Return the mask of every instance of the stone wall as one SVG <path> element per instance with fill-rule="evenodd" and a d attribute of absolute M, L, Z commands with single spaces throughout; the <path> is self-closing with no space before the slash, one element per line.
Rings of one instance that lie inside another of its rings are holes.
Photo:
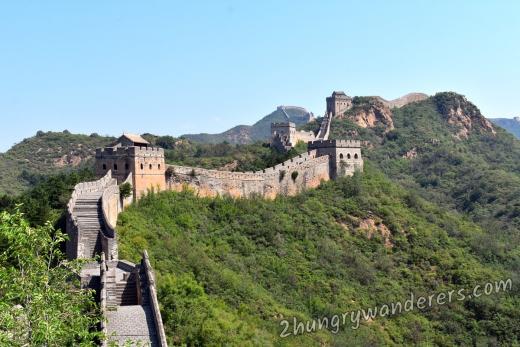
<path fill-rule="evenodd" d="M 317 187 L 322 180 L 330 179 L 329 166 L 329 156 L 323 156 L 317 157 L 317 151 L 309 151 L 285 162 L 264 170 L 255 172 L 229 172 L 174 165 L 169 165 L 167 181 L 167 189 L 178 191 L 188 188 L 193 190 L 200 196 L 221 196 L 244 197 L 259 196 L 271 199 L 280 194 L 287 195 L 295 195 L 306 189 Z"/>
<path fill-rule="evenodd" d="M 162 347 L 167 347 L 166 337 L 158 300 L 157 295 L 157 291 L 155 282 L 155 278 L 149 259 L 148 254 L 146 250 L 143 250 L 143 256 L 141 262 L 148 284 L 148 288 L 147 292 L 149 296 L 150 305 L 152 309 L 154 323 L 157 330 L 156 333 L 159 345 Z"/>
<path fill-rule="evenodd" d="M 116 234 L 115 230 L 119 213 L 123 210 L 122 202 L 120 198 L 119 187 L 115 181 L 113 184 L 106 187 L 103 191 L 101 198 L 101 202 L 104 227 L 101 231 L 101 237 L 102 249 L 108 260 L 118 259 L 118 252 Z"/>
<path fill-rule="evenodd" d="M 81 242 L 82 236 L 79 231 L 77 219 L 73 212 L 74 210 L 77 199 L 82 195 L 87 193 L 100 192 L 112 181 L 112 176 L 111 171 L 107 171 L 103 177 L 95 181 L 87 182 L 83 182 L 76 184 L 67 205 L 67 210 L 66 229 L 69 239 L 66 244 L 66 250 L 67 256 L 71 259 L 80 258 L 84 258 L 83 250 L 83 246 Z"/>

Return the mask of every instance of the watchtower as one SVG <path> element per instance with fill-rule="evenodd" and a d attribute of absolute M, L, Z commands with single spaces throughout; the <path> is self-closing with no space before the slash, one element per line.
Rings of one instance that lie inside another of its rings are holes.
<path fill-rule="evenodd" d="M 279 123 L 271 123 L 271 146 L 276 148 L 281 151 L 286 151 L 291 149 L 296 143 L 296 128 L 295 123 L 289 122 L 281 122 Z"/>
<path fill-rule="evenodd" d="M 98 177 L 103 177 L 109 169 L 112 171 L 112 177 L 117 179 L 118 185 L 129 179 L 133 189 L 134 197 L 138 198 L 145 194 L 148 190 L 153 189 L 159 191 L 165 189 L 165 174 L 164 149 L 150 146 L 150 143 L 138 135 L 130 134 L 124 134 L 110 146 L 105 148 L 96 150 L 95 163 L 95 172 Z"/>
<path fill-rule="evenodd" d="M 326 113 L 335 116 L 340 115 L 352 106 L 352 97 L 348 96 L 342 91 L 334 91 L 331 96 L 326 98 Z"/>
<path fill-rule="evenodd" d="M 356 170 L 361 171 L 363 170 L 363 160 L 361 156 L 361 144 L 359 140 L 318 140 L 316 141 L 308 142 L 308 150 L 317 150 L 317 156 L 329 155 L 329 165 L 330 175 L 332 179 L 348 175 L 353 175 Z"/>

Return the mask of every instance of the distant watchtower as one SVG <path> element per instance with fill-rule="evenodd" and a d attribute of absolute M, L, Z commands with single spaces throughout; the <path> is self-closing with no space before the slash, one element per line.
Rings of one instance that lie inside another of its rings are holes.
<path fill-rule="evenodd" d="M 352 97 L 348 96 L 342 91 L 334 91 L 331 96 L 326 98 L 326 111 L 327 115 L 335 116 L 340 115 L 352 106 Z"/>
<path fill-rule="evenodd" d="M 296 128 L 295 123 L 289 122 L 282 122 L 280 123 L 271 123 L 271 146 L 276 148 L 280 151 L 287 151 L 291 149 L 296 143 Z"/>
<path fill-rule="evenodd" d="M 111 146 L 96 150 L 95 172 L 98 177 L 102 177 L 106 174 L 108 170 L 112 170 L 112 177 L 116 178 L 119 185 L 128 179 L 132 185 L 135 199 L 144 195 L 150 188 L 159 191 L 165 189 L 165 173 L 164 150 L 161 148 L 152 147 L 149 142 L 138 135 L 130 134 L 124 134 L 111 145 Z M 128 176 L 132 173 L 131 180 Z"/>

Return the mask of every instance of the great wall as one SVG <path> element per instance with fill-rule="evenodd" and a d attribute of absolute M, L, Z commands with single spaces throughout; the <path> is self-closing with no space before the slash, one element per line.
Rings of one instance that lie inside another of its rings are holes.
<path fill-rule="evenodd" d="M 273 167 L 254 172 L 231 172 L 165 164 L 163 149 L 150 146 L 148 142 L 138 135 L 125 134 L 109 147 L 96 150 L 95 171 L 99 179 L 93 182 L 85 182 L 76 184 L 67 208 L 67 254 L 70 259 L 93 259 L 98 256 L 99 260 L 86 263 L 80 274 L 82 287 L 95 290 L 97 300 L 101 308 L 103 319 L 99 328 L 105 333 L 106 339 L 100 343 L 104 347 L 109 343 L 140 342 L 150 346 L 167 346 L 166 339 L 158 302 L 153 271 L 145 250 L 140 265 L 118 259 L 116 223 L 119 214 L 124 208 L 150 191 L 179 190 L 190 189 L 200 196 L 230 196 L 236 198 L 246 198 L 256 196 L 272 199 L 279 195 L 295 195 L 305 190 L 317 187 L 321 182 L 352 174 L 363 169 L 360 142 L 355 140 L 329 140 L 330 127 L 334 116 L 351 107 L 351 99 L 342 92 L 335 92 L 327 100 L 327 111 L 316 134 L 309 132 L 308 151 Z M 283 150 L 290 148 L 303 138 L 300 132 L 296 132 L 292 123 L 277 123 L 272 129 L 271 146 Z M 132 187 L 130 196 L 122 197 L 119 186 L 127 182 Z"/>

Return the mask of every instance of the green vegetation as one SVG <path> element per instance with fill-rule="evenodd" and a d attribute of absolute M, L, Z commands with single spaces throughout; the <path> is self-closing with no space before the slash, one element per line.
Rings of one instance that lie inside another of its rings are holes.
<path fill-rule="evenodd" d="M 95 345 L 95 340 L 99 334 L 90 331 L 100 321 L 93 300 L 93 293 L 77 289 L 79 284 L 72 274 L 78 273 L 80 262 L 66 262 L 60 250 L 60 246 L 64 240 L 64 235 L 59 231 L 54 231 L 50 224 L 34 228 L 26 221 L 20 211 L 16 210 L 13 214 L 4 211 L 0 213 L 0 346 L 58 346 Z"/>
<path fill-rule="evenodd" d="M 158 292 L 165 326 L 171 345 L 305 346 L 309 345 L 370 346 L 430 345 L 519 346 L 520 332 L 520 142 L 499 128 L 495 134 L 488 129 L 476 107 L 455 93 L 440 93 L 434 97 L 392 110 L 395 129 L 389 130 L 383 125 L 373 128 L 361 128 L 347 119 L 337 119 L 332 123 L 331 138 L 358 138 L 369 142 L 363 149 L 365 173 L 322 185 L 295 197 L 279 197 L 273 201 L 259 199 L 199 198 L 188 192 L 151 193 L 119 215 L 118 228 L 121 258 L 138 261 L 142 250 L 147 249 L 157 273 Z M 92 179 L 92 172 L 86 170 L 47 177 L 28 176 L 25 184 L 34 186 L 17 197 L 0 196 L 0 210 L 8 210 L 2 216 L 2 234 L 13 235 L 25 231 L 30 238 L 35 229 L 44 235 L 56 235 L 45 221 L 49 220 L 59 228 L 63 221 L 62 214 L 75 183 Z M 361 323 L 358 330 L 343 326 L 336 335 L 325 330 L 280 339 L 282 319 L 315 319 L 408 299 L 410 293 L 421 296 L 467 288 L 509 278 L 513 281 L 513 291 L 454 302 Z M 274 165 L 307 149 L 302 142 L 289 154 L 281 154 L 259 143 L 238 146 L 227 143 L 213 145 L 194 143 L 188 140 L 147 134 L 145 138 L 164 149 L 168 163 L 241 171 L 254 171 Z M 55 337 L 76 323 L 78 332 L 55 344 L 77 344 L 92 338 L 84 332 L 96 318 L 87 315 L 75 321 L 77 312 L 87 312 L 89 304 L 83 296 L 72 303 L 73 321 L 58 325 L 51 295 L 49 312 Z M 0 274 L 15 277 L 13 287 L 0 276 L 0 303 L 20 296 L 3 296 L 21 283 L 23 276 L 2 263 Z M 23 340 L 25 336 L 12 325 L 8 314 L 3 314 L 0 329 L 1 338 L 11 338 L 10 331 Z M 56 275 L 66 305 L 71 288 L 62 275 Z M 0 237 L 0 250 L 14 250 L 15 238 Z M 355 107 L 366 109 L 374 106 L 372 98 L 355 98 Z M 31 275 L 26 287 L 38 293 L 42 281 Z M 36 247 L 30 261 L 46 261 L 46 253 Z M 11 252 L 4 252 L 1 262 L 16 264 Z M 471 124 L 467 138 L 458 134 L 467 120 Z M 55 261 L 50 270 L 61 273 L 66 263 Z M 19 202 L 27 220 L 22 221 L 16 206 Z M 303 126 L 309 130 L 317 130 L 319 121 Z M 280 178 L 290 174 L 295 181 L 294 172 L 282 172 Z M 5 164 L 5 153 L 0 159 L 0 167 Z M 58 137 L 77 136 L 59 132 Z M 57 231 L 55 240 L 63 239 Z"/>
<path fill-rule="evenodd" d="M 499 129 L 495 136 L 483 126 L 478 109 L 455 93 L 442 93 L 433 98 L 393 110 L 395 129 L 390 131 L 382 126 L 371 129 L 361 128 L 346 119 L 333 121 L 332 138 L 359 138 L 370 143 L 363 148 L 366 166 L 364 174 L 324 184 L 319 188 L 291 198 L 282 197 L 272 200 L 198 199 L 189 192 L 151 194 L 122 214 L 118 225 L 122 256 L 137 260 L 141 249 L 149 249 L 158 277 L 159 293 L 165 326 L 172 345 L 397 345 L 486 345 L 507 346 L 519 344 L 520 327 L 520 246 L 519 237 L 520 143 Z M 295 317 L 300 321 L 319 318 L 407 299 L 410 293 L 423 296 L 460 289 L 508 278 L 513 280 L 513 291 L 415 311 L 362 323 L 357 331 L 345 326 L 336 334 L 323 331 L 280 339 L 280 320 Z M 457 137 L 461 124 L 448 123 L 448 117 L 458 107 L 473 123 L 468 139 Z M 357 98 L 356 107 L 370 107 L 371 99 Z M 305 127 L 315 130 L 319 121 Z"/>
<path fill-rule="evenodd" d="M 34 136 L 26 139 L 15 145 L 5 153 L 0 153 L 0 194 L 16 195 L 33 186 L 44 176 L 61 172 L 70 172 L 72 167 L 74 171 L 80 168 L 91 167 L 93 163 L 92 158 L 95 153 L 95 149 L 109 144 L 115 138 L 100 136 L 96 134 L 88 135 L 72 134 L 68 131 L 60 132 L 44 132 L 40 131 Z"/>
<path fill-rule="evenodd" d="M 124 182 L 126 183 L 122 183 L 119 187 L 121 199 L 122 198 L 124 199 L 128 197 L 132 194 L 132 185 L 128 182 Z"/>
<path fill-rule="evenodd" d="M 332 130 L 332 136 L 338 138 L 353 130 L 358 131 L 359 138 L 370 141 L 374 148 L 364 149 L 364 155 L 379 167 L 384 173 L 409 191 L 448 209 L 454 209 L 467 216 L 485 230 L 486 234 L 476 241 L 482 254 L 513 269 L 520 266 L 516 255 L 520 246 L 520 143 L 513 136 L 498 128 L 496 136 L 482 128 L 478 121 L 480 113 L 476 107 L 455 93 L 441 93 L 432 98 L 392 110 L 395 129 L 383 135 L 378 134 L 376 130 L 358 128 L 347 120 L 337 121 Z M 451 108 L 460 106 L 468 116 L 473 117 L 473 127 L 467 139 L 460 139 L 456 137 L 458 126 L 446 123 L 445 116 Z M 405 154 L 412 151 L 417 153 L 415 158 L 405 158 Z"/>
<path fill-rule="evenodd" d="M 274 149 L 270 148 L 268 144 L 259 142 L 246 145 L 236 145 L 225 142 L 216 144 L 208 144 L 193 142 L 183 139 L 176 139 L 170 136 L 164 136 L 158 137 L 148 134 L 144 137 L 153 144 L 165 148 L 165 162 L 172 164 L 200 167 L 210 169 L 221 169 L 229 171 L 258 171 L 278 164 L 294 156 L 307 150 L 306 143 L 298 143 L 296 147 L 287 153 L 281 153 Z"/>
<path fill-rule="evenodd" d="M 35 185 L 18 196 L 0 195 L 0 211 L 5 210 L 12 212 L 16 210 L 18 205 L 20 205 L 19 209 L 24 213 L 24 218 L 28 220 L 32 226 L 41 226 L 50 221 L 57 228 L 65 229 L 65 216 L 66 206 L 69 200 L 75 185 L 81 182 L 95 180 L 92 170 L 86 169 L 67 173 L 62 173 L 55 175 L 39 177 Z"/>
<path fill-rule="evenodd" d="M 368 164 L 364 174 L 331 182 L 296 197 L 280 197 L 272 201 L 258 199 L 198 198 L 187 192 L 178 193 L 168 192 L 146 196 L 122 214 L 118 222 L 121 257 L 138 261 L 141 249 L 148 249 L 153 258 L 165 327 L 172 345 L 320 345 L 472 345 L 477 343 L 510 345 L 518 342 L 520 321 L 519 278 L 499 263 L 486 258 L 479 252 L 480 240 L 487 235 L 480 227 L 454 212 L 448 212 L 401 188 L 387 179 L 373 165 Z M 370 323 L 364 322 L 358 330 L 343 329 L 335 335 L 325 331 L 281 339 L 280 319 L 294 316 L 301 320 L 322 317 L 407 299 L 410 293 L 426 295 L 452 289 L 471 288 L 475 285 L 514 277 L 516 291 L 410 312 L 391 318 L 379 318 Z M 361 225 L 366 219 L 389 228 L 392 247 L 385 247 L 384 236 L 376 231 L 371 239 Z"/>

